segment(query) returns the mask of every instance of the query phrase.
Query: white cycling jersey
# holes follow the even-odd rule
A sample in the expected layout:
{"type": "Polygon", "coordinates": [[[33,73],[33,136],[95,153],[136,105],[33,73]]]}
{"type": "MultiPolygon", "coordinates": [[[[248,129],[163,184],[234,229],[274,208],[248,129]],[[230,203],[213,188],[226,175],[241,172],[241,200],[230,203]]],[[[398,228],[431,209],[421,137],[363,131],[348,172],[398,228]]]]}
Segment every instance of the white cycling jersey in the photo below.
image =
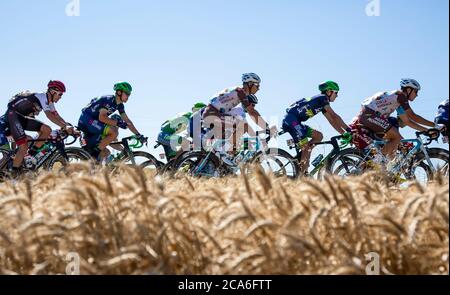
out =
{"type": "Polygon", "coordinates": [[[47,112],[45,111],[56,112],[56,109],[54,103],[49,103],[47,99],[47,94],[44,92],[34,93],[28,90],[26,90],[17,94],[10,99],[10,102],[17,98],[18,96],[22,96],[24,95],[28,96],[32,95],[39,100],[39,102],[41,106],[42,111],[47,112]]]}
{"type": "Polygon", "coordinates": [[[366,99],[362,102],[362,106],[368,108],[373,111],[378,112],[382,116],[386,116],[386,117],[390,115],[400,107],[402,107],[403,111],[410,109],[409,102],[406,96],[402,92],[398,91],[393,91],[389,92],[380,92],[366,99]]]}
{"type": "Polygon", "coordinates": [[[230,88],[224,90],[211,100],[210,104],[215,108],[221,113],[226,113],[230,111],[241,103],[247,98],[242,88],[238,87],[230,88]]]}
{"type": "Polygon", "coordinates": [[[41,104],[42,108],[42,109],[44,112],[48,111],[52,112],[56,112],[56,109],[54,103],[49,103],[47,97],[46,93],[36,93],[35,95],[39,100],[41,104]]]}

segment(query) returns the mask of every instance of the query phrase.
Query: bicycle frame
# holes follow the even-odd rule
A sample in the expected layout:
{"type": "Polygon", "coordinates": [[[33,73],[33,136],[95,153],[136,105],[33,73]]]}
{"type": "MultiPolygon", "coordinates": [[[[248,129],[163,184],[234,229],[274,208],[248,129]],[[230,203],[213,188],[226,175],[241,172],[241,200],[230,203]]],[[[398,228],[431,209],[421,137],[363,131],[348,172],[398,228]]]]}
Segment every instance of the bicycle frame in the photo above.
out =
{"type": "Polygon", "coordinates": [[[137,149],[142,148],[143,144],[138,142],[130,145],[129,142],[131,140],[136,140],[136,137],[132,136],[124,138],[120,141],[111,143],[110,146],[116,145],[120,145],[124,147],[124,148],[118,155],[115,159],[114,161],[120,161],[126,158],[127,156],[131,161],[132,165],[136,165],[136,162],[133,155],[133,149],[137,149]]]}
{"type": "MultiPolygon", "coordinates": [[[[65,149],[65,145],[64,140],[68,137],[60,137],[59,135],[54,139],[41,139],[43,140],[35,139],[29,140],[26,142],[31,143],[40,142],[44,141],[50,144],[51,145],[51,149],[34,165],[33,170],[40,169],[48,159],[52,157],[56,152],[58,152],[67,160],[68,160],[67,153],[66,155],[65,149]]],[[[14,150],[9,151],[8,157],[11,159],[12,155],[13,157],[17,151],[18,148],[14,150]]],[[[13,163],[9,161],[5,161],[5,165],[11,164],[13,163]]],[[[68,144],[69,145],[75,142],[76,138],[74,141],[68,144]]],[[[5,167],[1,167],[2,170],[5,167]]]]}
{"type": "MultiPolygon", "coordinates": [[[[348,146],[350,144],[348,143],[344,143],[340,145],[338,144],[337,140],[342,138],[342,136],[336,136],[331,138],[331,140],[315,144],[314,147],[316,146],[323,145],[332,145],[333,147],[332,151],[325,156],[320,162],[312,171],[308,173],[311,177],[317,173],[326,165],[327,161],[328,161],[337,154],[338,154],[340,150],[348,146]]],[[[299,161],[301,156],[301,151],[299,148],[295,147],[296,153],[298,154],[294,157],[299,161]]],[[[291,149],[294,147],[290,147],[291,149]]]]}
{"type": "MultiPolygon", "coordinates": [[[[402,158],[391,170],[391,172],[396,173],[400,172],[401,168],[413,157],[419,152],[423,152],[425,156],[427,163],[432,170],[434,174],[437,170],[432,163],[429,157],[428,152],[420,136],[416,137],[418,138],[412,139],[404,139],[400,142],[407,143],[405,142],[413,143],[414,147],[409,151],[407,155],[402,158]]],[[[382,155],[380,146],[385,144],[387,142],[380,140],[375,140],[368,148],[369,151],[374,148],[376,148],[378,153],[382,155]]],[[[368,155],[364,159],[365,162],[368,155]]]]}
{"type": "MultiPolygon", "coordinates": [[[[224,139],[217,139],[204,158],[200,163],[195,169],[193,172],[194,177],[195,176],[199,174],[196,174],[203,169],[212,154],[215,153],[220,146],[224,146],[228,140],[224,139]]],[[[256,140],[255,147],[255,151],[245,150],[247,149],[242,149],[235,157],[235,158],[239,156],[239,155],[243,155],[243,157],[241,161],[239,161],[244,163],[250,161],[254,156],[260,149],[261,143],[261,139],[257,136],[255,137],[247,137],[246,139],[250,141],[251,140],[256,140]]]]}

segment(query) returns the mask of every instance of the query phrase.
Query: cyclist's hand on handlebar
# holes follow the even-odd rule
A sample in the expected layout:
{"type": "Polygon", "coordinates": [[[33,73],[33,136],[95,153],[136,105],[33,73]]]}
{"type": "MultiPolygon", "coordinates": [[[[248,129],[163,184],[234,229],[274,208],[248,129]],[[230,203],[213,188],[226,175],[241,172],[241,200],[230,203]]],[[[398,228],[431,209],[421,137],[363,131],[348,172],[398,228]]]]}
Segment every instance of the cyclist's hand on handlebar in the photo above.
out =
{"type": "Polygon", "coordinates": [[[342,139],[345,141],[350,142],[352,139],[352,133],[350,132],[346,132],[342,134],[342,139]]]}
{"type": "Polygon", "coordinates": [[[67,134],[75,136],[75,135],[79,135],[80,134],[79,131],[78,131],[73,127],[74,126],[68,125],[63,128],[62,128],[67,134]]]}
{"type": "Polygon", "coordinates": [[[433,128],[428,130],[427,131],[427,136],[428,136],[432,139],[437,139],[440,135],[440,130],[435,128],[433,128]]]}
{"type": "Polygon", "coordinates": [[[142,143],[140,144],[146,144],[148,140],[148,138],[141,134],[137,135],[136,134],[137,139],[142,143]]]}

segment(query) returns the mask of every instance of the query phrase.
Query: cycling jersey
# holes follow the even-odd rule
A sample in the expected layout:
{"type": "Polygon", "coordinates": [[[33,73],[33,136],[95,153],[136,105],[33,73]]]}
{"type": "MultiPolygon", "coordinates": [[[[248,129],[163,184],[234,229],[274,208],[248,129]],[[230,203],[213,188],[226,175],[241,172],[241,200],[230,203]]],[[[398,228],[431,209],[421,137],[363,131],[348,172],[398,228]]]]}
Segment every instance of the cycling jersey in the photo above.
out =
{"type": "Polygon", "coordinates": [[[125,113],[124,104],[117,104],[115,96],[111,95],[112,96],[105,96],[94,98],[89,104],[89,105],[82,109],[82,113],[79,119],[78,123],[78,127],[84,134],[88,148],[96,147],[99,142],[105,137],[108,132],[110,127],[106,124],[100,121],[99,120],[100,109],[106,109],[108,117],[118,110],[120,114],[125,113]]]}
{"type": "Polygon", "coordinates": [[[124,103],[117,104],[115,95],[105,96],[94,98],[86,107],[82,109],[82,115],[98,120],[101,109],[105,109],[108,116],[112,114],[117,111],[121,114],[125,113],[124,103]]]}
{"type": "Polygon", "coordinates": [[[409,102],[407,98],[403,92],[399,91],[393,91],[389,92],[383,92],[377,93],[371,97],[365,99],[362,103],[363,108],[367,108],[375,112],[380,116],[385,117],[389,117],[393,112],[397,110],[402,113],[410,108],[409,102]]]}
{"type": "Polygon", "coordinates": [[[438,110],[438,112],[435,119],[435,123],[437,124],[441,124],[448,125],[449,117],[449,99],[447,99],[439,105],[438,110]]]}
{"type": "Polygon", "coordinates": [[[16,95],[9,101],[6,116],[6,120],[10,129],[10,133],[17,145],[21,145],[26,143],[26,137],[25,130],[30,131],[39,132],[41,128],[44,124],[38,120],[34,119],[42,110],[56,112],[53,103],[48,103],[46,93],[39,93],[23,92],[16,95]]]}
{"type": "Polygon", "coordinates": [[[170,134],[170,135],[174,134],[179,133],[186,130],[190,120],[192,116],[192,112],[187,112],[185,113],[181,113],[177,116],[176,117],[169,120],[165,121],[161,127],[161,131],[165,133],[166,134],[170,134]]]}
{"type": "Polygon", "coordinates": [[[22,92],[12,97],[8,104],[8,109],[13,109],[19,113],[25,116],[37,116],[42,111],[47,111],[56,112],[54,104],[48,102],[47,95],[46,93],[40,93],[22,92]]]}
{"type": "Polygon", "coordinates": [[[289,114],[296,116],[299,121],[303,122],[313,117],[320,112],[326,113],[325,107],[330,105],[329,98],[325,95],[320,94],[310,98],[304,98],[299,100],[290,106],[286,111],[289,114]]]}
{"type": "Polygon", "coordinates": [[[250,103],[243,89],[238,87],[226,89],[220,93],[215,97],[211,100],[210,105],[213,107],[221,114],[227,113],[240,104],[243,104],[244,109],[250,105],[250,103]]]}

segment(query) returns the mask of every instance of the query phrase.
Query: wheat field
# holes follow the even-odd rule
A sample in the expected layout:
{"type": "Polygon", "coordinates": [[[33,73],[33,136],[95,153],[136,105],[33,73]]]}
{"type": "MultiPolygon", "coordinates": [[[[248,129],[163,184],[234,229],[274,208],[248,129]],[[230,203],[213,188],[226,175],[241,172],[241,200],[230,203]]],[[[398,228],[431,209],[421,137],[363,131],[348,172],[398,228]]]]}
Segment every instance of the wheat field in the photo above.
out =
{"type": "Polygon", "coordinates": [[[357,178],[343,180],[328,176],[323,181],[274,178],[259,172],[254,175],[217,179],[194,179],[181,176],[174,179],[154,176],[139,169],[123,166],[113,171],[103,170],[92,171],[89,165],[79,164],[71,166],[65,173],[41,174],[33,178],[0,184],[0,274],[66,274],[69,252],[78,254],[80,274],[366,274],[367,253],[378,253],[380,260],[381,274],[449,274],[449,201],[448,178],[440,178],[426,186],[418,183],[410,183],[404,188],[391,187],[380,175],[370,174],[357,178]]]}

